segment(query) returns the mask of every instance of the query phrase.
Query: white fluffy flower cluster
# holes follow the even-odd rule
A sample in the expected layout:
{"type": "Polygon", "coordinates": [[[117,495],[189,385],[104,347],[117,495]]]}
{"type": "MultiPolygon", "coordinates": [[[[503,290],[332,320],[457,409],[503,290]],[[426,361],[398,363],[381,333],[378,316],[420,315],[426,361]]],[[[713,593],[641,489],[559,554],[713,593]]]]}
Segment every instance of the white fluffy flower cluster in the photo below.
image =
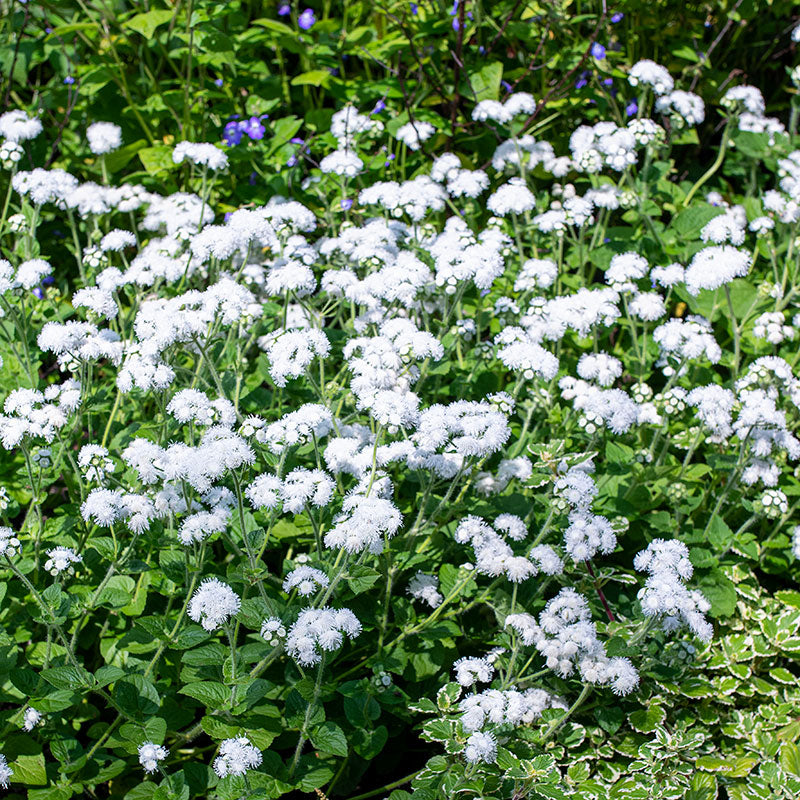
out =
{"type": "Polygon", "coordinates": [[[351,610],[325,608],[309,608],[301,611],[297,619],[290,628],[286,640],[286,650],[301,666],[309,666],[320,662],[324,652],[332,652],[341,646],[346,636],[352,639],[361,633],[361,624],[351,610]]]}
{"type": "Polygon", "coordinates": [[[282,588],[284,592],[288,593],[294,590],[302,597],[307,597],[313,594],[319,588],[327,588],[330,583],[328,576],[320,570],[306,565],[300,565],[291,571],[284,580],[282,588]]]}
{"type": "Polygon", "coordinates": [[[638,686],[639,680],[638,672],[627,657],[608,657],[604,646],[597,636],[596,626],[592,620],[588,603],[584,597],[571,589],[565,588],[549,601],[540,615],[538,622],[530,615],[522,614],[511,615],[506,621],[520,636],[525,645],[534,645],[546,660],[546,666],[563,677],[569,677],[577,668],[584,682],[599,685],[610,685],[615,694],[628,694],[638,686]]]}
{"type": "Polygon", "coordinates": [[[114,123],[106,122],[97,122],[88,126],[86,133],[90,149],[95,155],[103,155],[112,152],[120,147],[122,143],[122,132],[120,127],[114,123]]]}
{"type": "Polygon", "coordinates": [[[139,761],[146,773],[151,774],[157,771],[159,762],[163,760],[168,756],[169,752],[166,747],[147,741],[138,747],[138,753],[139,761]]]}
{"type": "Polygon", "coordinates": [[[59,546],[47,551],[47,559],[44,565],[44,569],[52,575],[56,576],[64,572],[70,573],[74,569],[73,565],[82,562],[83,558],[70,547],[59,546]]]}
{"type": "Polygon", "coordinates": [[[646,616],[660,618],[665,631],[675,630],[683,624],[687,625],[694,635],[707,643],[713,637],[713,628],[704,615],[712,608],[700,591],[687,589],[685,583],[694,574],[686,545],[676,540],[655,539],[635,557],[634,566],[639,571],[648,573],[646,584],[638,593],[643,612],[646,616]]]}
{"type": "Polygon", "coordinates": [[[0,556],[4,556],[8,558],[20,552],[21,548],[21,544],[19,539],[13,529],[3,525],[0,529],[0,556]]]}
{"type": "Polygon", "coordinates": [[[51,384],[43,391],[19,388],[11,392],[7,397],[3,406],[4,414],[0,416],[0,442],[5,449],[10,450],[20,445],[25,438],[42,439],[47,442],[52,442],[60,430],[68,423],[71,413],[78,408],[81,398],[81,386],[76,380],[68,380],[61,384],[51,384]]]}
{"type": "Polygon", "coordinates": [[[418,571],[409,583],[407,590],[409,595],[416,599],[424,601],[432,608],[437,608],[442,602],[444,598],[438,590],[439,586],[439,582],[438,577],[418,571]]]}
{"type": "Polygon", "coordinates": [[[172,157],[175,164],[181,164],[186,160],[196,165],[202,166],[215,171],[226,168],[228,164],[228,159],[226,154],[214,144],[206,143],[194,143],[186,141],[181,141],[174,147],[172,157]]]}
{"type": "Polygon", "coordinates": [[[514,551],[501,534],[505,533],[512,541],[523,541],[527,535],[527,530],[521,518],[511,514],[503,514],[496,518],[492,527],[480,517],[470,516],[462,519],[455,531],[454,538],[460,544],[470,543],[475,555],[475,568],[480,573],[495,577],[503,575],[512,583],[519,583],[539,574],[552,575],[560,574],[563,570],[563,562],[549,545],[538,545],[529,549],[525,555],[515,555],[514,551]]]}
{"type": "Polygon", "coordinates": [[[220,743],[218,756],[214,759],[213,766],[214,772],[221,778],[228,776],[243,776],[248,770],[257,768],[262,762],[263,758],[261,753],[250,741],[247,737],[227,738],[220,743]]]}
{"type": "Polygon", "coordinates": [[[544,710],[551,708],[566,710],[567,706],[561,698],[541,689],[530,688],[523,691],[514,689],[506,690],[488,689],[478,693],[469,695],[459,702],[460,720],[465,732],[470,733],[481,730],[488,725],[517,727],[530,724],[539,718],[544,710]]]}
{"type": "Polygon", "coordinates": [[[344,499],[341,513],[334,519],[332,528],[325,534],[324,541],[327,548],[342,549],[350,553],[360,553],[365,550],[373,554],[382,553],[384,546],[384,540],[394,536],[402,523],[402,514],[390,500],[380,496],[354,493],[344,499]]]}
{"type": "Polygon", "coordinates": [[[226,623],[233,616],[238,613],[241,606],[241,600],[229,585],[214,577],[210,577],[203,580],[192,596],[187,611],[190,618],[194,621],[200,623],[205,630],[214,631],[226,623]]]}

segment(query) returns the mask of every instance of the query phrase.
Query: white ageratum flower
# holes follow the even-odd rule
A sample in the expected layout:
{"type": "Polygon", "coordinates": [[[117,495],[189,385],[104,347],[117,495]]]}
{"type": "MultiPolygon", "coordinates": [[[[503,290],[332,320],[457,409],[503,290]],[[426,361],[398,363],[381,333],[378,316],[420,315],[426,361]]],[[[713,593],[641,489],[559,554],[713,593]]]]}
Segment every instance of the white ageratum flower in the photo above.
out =
{"type": "Polygon", "coordinates": [[[330,584],[330,580],[326,574],[320,570],[306,565],[302,565],[297,567],[288,574],[284,580],[283,585],[283,591],[288,593],[295,589],[300,596],[306,597],[312,594],[319,588],[325,588],[330,584]]]}
{"type": "Polygon", "coordinates": [[[419,149],[422,143],[428,139],[435,133],[435,129],[433,125],[423,121],[415,120],[400,127],[397,131],[395,135],[397,139],[405,144],[410,149],[415,151],[419,149]]]}
{"type": "Polygon", "coordinates": [[[20,542],[15,533],[10,527],[0,527],[0,556],[10,557],[19,552],[21,547],[20,542]]]}
{"type": "Polygon", "coordinates": [[[493,733],[475,732],[468,738],[464,752],[465,759],[470,763],[494,763],[497,758],[497,741],[493,733]]]}
{"type": "Polygon", "coordinates": [[[9,766],[5,755],[0,754],[0,787],[4,788],[8,788],[10,779],[13,775],[13,769],[9,766]]]}
{"type": "Polygon", "coordinates": [[[289,630],[286,642],[286,649],[290,656],[303,666],[308,666],[321,662],[323,652],[329,652],[337,649],[342,645],[345,635],[351,638],[357,637],[361,631],[361,624],[352,611],[345,609],[334,609],[325,607],[319,609],[309,608],[301,612],[296,621],[289,630]]]}
{"type": "Polygon", "coordinates": [[[286,637],[287,632],[281,620],[277,617],[272,616],[265,620],[262,624],[260,634],[265,641],[270,645],[274,647],[280,645],[286,637]]]}
{"type": "Polygon", "coordinates": [[[19,110],[13,110],[5,113],[0,117],[0,136],[11,142],[17,143],[33,139],[41,133],[43,128],[41,121],[35,117],[29,117],[25,111],[19,110]]]}
{"type": "Polygon", "coordinates": [[[148,741],[138,747],[138,753],[139,761],[147,774],[154,773],[158,768],[158,764],[168,756],[169,751],[164,747],[148,741]]]}
{"type": "Polygon", "coordinates": [[[23,723],[22,728],[27,732],[31,731],[42,721],[42,714],[37,710],[31,707],[27,707],[23,713],[23,723]]]}
{"type": "Polygon", "coordinates": [[[195,592],[190,601],[187,613],[193,621],[200,623],[205,630],[213,631],[225,624],[231,616],[235,615],[240,610],[241,602],[239,597],[230,586],[214,577],[209,577],[204,580],[195,592]]]}
{"type": "Polygon", "coordinates": [[[95,155],[103,155],[112,152],[120,147],[122,143],[122,132],[120,127],[114,123],[106,122],[96,122],[88,127],[86,133],[90,149],[95,155]]]}
{"type": "Polygon", "coordinates": [[[45,570],[55,576],[65,571],[71,572],[73,568],[72,565],[82,562],[82,556],[78,555],[70,548],[60,546],[47,551],[48,559],[44,565],[45,570]]]}
{"type": "Polygon", "coordinates": [[[203,166],[215,171],[228,167],[228,159],[225,153],[214,144],[206,143],[195,143],[182,141],[175,146],[172,157],[175,164],[181,164],[185,159],[198,166],[203,166]]]}
{"type": "Polygon", "coordinates": [[[250,769],[256,769],[262,762],[262,753],[245,737],[224,739],[221,743],[218,756],[213,763],[213,769],[220,778],[228,776],[242,776],[250,769]]]}

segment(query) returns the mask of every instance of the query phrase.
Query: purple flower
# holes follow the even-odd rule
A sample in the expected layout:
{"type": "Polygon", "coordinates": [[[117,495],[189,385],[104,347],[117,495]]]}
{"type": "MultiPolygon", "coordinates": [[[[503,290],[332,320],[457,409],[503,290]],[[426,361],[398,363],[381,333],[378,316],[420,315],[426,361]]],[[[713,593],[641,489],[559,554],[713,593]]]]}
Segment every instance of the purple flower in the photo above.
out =
{"type": "Polygon", "coordinates": [[[32,292],[37,298],[41,299],[44,297],[44,293],[42,289],[39,287],[37,287],[32,290],[32,292]]]}
{"type": "Polygon", "coordinates": [[[457,14],[458,10],[459,0],[454,0],[454,2],[452,8],[449,13],[451,16],[455,16],[457,14]]]}
{"type": "Polygon", "coordinates": [[[387,107],[383,99],[379,99],[370,113],[370,115],[374,115],[382,112],[387,107]]]}
{"type": "Polygon", "coordinates": [[[460,26],[458,18],[454,18],[452,22],[452,26],[455,31],[458,31],[460,26]]]}
{"type": "Polygon", "coordinates": [[[613,79],[609,77],[602,80],[603,85],[608,86],[612,86],[613,84],[613,79]]]}
{"type": "Polygon", "coordinates": [[[410,5],[411,14],[413,15],[417,15],[418,13],[418,5],[415,3],[411,2],[410,5]]]}
{"type": "Polygon", "coordinates": [[[505,90],[509,93],[510,93],[514,90],[513,89],[512,85],[508,82],[504,80],[500,82],[502,83],[501,84],[505,90]]]}
{"type": "Polygon", "coordinates": [[[313,10],[307,7],[300,15],[298,19],[298,26],[304,30],[309,30],[317,21],[313,10]]]}
{"type": "Polygon", "coordinates": [[[239,123],[240,129],[252,140],[260,140],[264,138],[265,128],[259,117],[252,116],[249,120],[245,121],[239,123]]]}
{"type": "Polygon", "coordinates": [[[479,52],[481,55],[485,54],[485,48],[482,44],[480,47],[479,45],[479,52]]]}
{"type": "Polygon", "coordinates": [[[223,138],[226,144],[231,147],[238,145],[241,141],[243,136],[243,131],[239,123],[235,121],[230,121],[224,126],[223,138]]]}
{"type": "Polygon", "coordinates": [[[48,27],[45,28],[45,32],[48,34],[52,33],[53,29],[53,28],[48,26],[48,27]]]}
{"type": "Polygon", "coordinates": [[[606,56],[606,48],[602,45],[596,42],[592,44],[590,52],[593,57],[598,60],[603,60],[606,56]]]}
{"type": "Polygon", "coordinates": [[[285,16],[291,13],[291,9],[288,4],[284,4],[279,7],[278,12],[277,12],[279,16],[285,16]]]}
{"type": "Polygon", "coordinates": [[[624,15],[625,14],[621,12],[617,12],[611,16],[610,21],[615,24],[619,22],[623,19],[624,15]]]}
{"type": "Polygon", "coordinates": [[[348,211],[352,208],[353,202],[352,198],[341,198],[340,205],[343,210],[348,211]]]}
{"type": "Polygon", "coordinates": [[[224,215],[224,222],[227,223],[230,219],[232,216],[233,212],[226,212],[224,215]]]}
{"type": "Polygon", "coordinates": [[[329,67],[328,70],[331,75],[335,77],[338,77],[340,73],[339,69],[334,67],[329,67]]]}
{"type": "Polygon", "coordinates": [[[300,145],[304,144],[304,139],[297,137],[293,137],[295,138],[290,139],[290,143],[300,145]]]}
{"type": "Polygon", "coordinates": [[[578,81],[575,82],[575,89],[581,89],[588,85],[588,79],[582,74],[578,81]]]}
{"type": "Polygon", "coordinates": [[[251,186],[255,186],[257,181],[257,174],[254,170],[250,175],[248,181],[251,186]]]}
{"type": "Polygon", "coordinates": [[[638,104],[636,99],[634,99],[626,106],[625,110],[626,116],[630,117],[635,115],[638,111],[638,104]]]}
{"type": "Polygon", "coordinates": [[[296,165],[298,161],[297,157],[293,154],[286,162],[288,167],[292,167],[296,165]]]}
{"type": "Polygon", "coordinates": [[[55,278],[51,275],[47,275],[49,276],[44,277],[41,282],[42,285],[47,286],[51,285],[55,283],[55,278]]]}
{"type": "Polygon", "coordinates": [[[220,88],[224,85],[224,82],[222,78],[217,78],[214,82],[215,85],[220,88]]]}
{"type": "Polygon", "coordinates": [[[66,76],[63,81],[63,83],[67,85],[71,85],[75,83],[75,78],[72,76],[66,76]]]}

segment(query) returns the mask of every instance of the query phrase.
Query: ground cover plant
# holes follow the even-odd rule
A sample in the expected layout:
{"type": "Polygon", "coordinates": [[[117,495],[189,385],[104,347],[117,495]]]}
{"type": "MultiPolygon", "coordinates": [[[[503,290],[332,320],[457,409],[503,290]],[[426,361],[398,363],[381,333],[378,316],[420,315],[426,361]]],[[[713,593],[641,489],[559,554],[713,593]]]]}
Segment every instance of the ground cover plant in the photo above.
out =
{"type": "MultiPolygon", "coordinates": [[[[395,69],[365,97],[347,97],[344,79],[293,80],[294,58],[318,59],[333,17],[324,9],[262,9],[242,22],[232,4],[227,37],[244,42],[253,30],[316,38],[306,54],[278,40],[274,52],[287,60],[242,107],[202,119],[202,103],[213,101],[210,66],[178,71],[153,108],[137,103],[131,70],[177,64],[170,47],[191,63],[194,30],[155,32],[179,15],[154,9],[116,18],[113,25],[139,32],[142,43],[115,34],[109,11],[93,7],[40,37],[66,52],[67,35],[98,51],[70,84],[20,36],[5,90],[12,107],[0,116],[0,345],[2,389],[0,437],[0,782],[9,797],[166,800],[298,797],[388,798],[795,798],[800,791],[799,417],[800,413],[800,152],[796,129],[800,70],[786,60],[766,95],[734,74],[708,82],[610,47],[630,10],[591,9],[588,39],[552,64],[543,90],[524,69],[504,88],[512,55],[487,71],[478,61],[432,89],[433,56],[412,80],[399,70],[416,46],[405,37],[382,62],[395,69]],[[96,116],[106,84],[119,87],[124,111],[96,116]],[[561,92],[585,81],[594,102],[580,107],[561,92]],[[37,78],[15,78],[20,57],[37,78]]],[[[464,49],[490,26],[477,6],[410,7],[387,11],[402,23],[441,25],[464,49]]],[[[567,6],[529,23],[531,42],[588,22],[567,6]]],[[[789,52],[800,35],[784,16],[770,45],[789,52]]],[[[531,15],[494,21],[507,46],[531,15]]],[[[63,8],[24,6],[21,31],[63,8]]],[[[367,26],[364,42],[387,42],[367,26]]]]}

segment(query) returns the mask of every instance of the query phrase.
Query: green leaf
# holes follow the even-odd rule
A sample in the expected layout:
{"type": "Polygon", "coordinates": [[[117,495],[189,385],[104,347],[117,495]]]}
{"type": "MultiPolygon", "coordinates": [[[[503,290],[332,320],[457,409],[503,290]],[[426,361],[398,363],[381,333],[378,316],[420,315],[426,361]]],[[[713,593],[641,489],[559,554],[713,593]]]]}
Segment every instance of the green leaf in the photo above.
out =
{"type": "Polygon", "coordinates": [[[137,716],[149,716],[158,712],[162,701],[154,684],[139,674],[128,676],[116,683],[114,687],[114,698],[122,710],[137,716]]]}
{"type": "Polygon", "coordinates": [[[97,605],[105,605],[115,608],[120,608],[127,605],[130,601],[136,586],[135,581],[129,576],[115,575],[110,578],[97,600],[97,605]]]}
{"type": "Polygon", "coordinates": [[[28,785],[43,785],[47,784],[47,775],[45,769],[45,759],[43,753],[33,755],[20,755],[10,764],[13,771],[12,782],[28,785]]]}
{"type": "Polygon", "coordinates": [[[295,39],[297,34],[296,34],[295,30],[281,22],[267,18],[261,18],[251,22],[250,25],[259,26],[280,34],[290,36],[295,39]]]}
{"type": "Polygon", "coordinates": [[[329,754],[343,757],[347,756],[348,750],[347,740],[341,728],[333,722],[328,721],[318,727],[311,737],[311,742],[316,749],[329,754]]]}
{"type": "Polygon", "coordinates": [[[147,143],[143,138],[133,143],[121,147],[115,151],[104,156],[105,165],[108,172],[114,173],[120,170],[128,164],[134,156],[138,154],[141,150],[147,147],[147,143]]]}
{"type": "Polygon", "coordinates": [[[663,723],[666,717],[666,713],[663,707],[657,704],[652,704],[646,709],[641,709],[631,712],[629,716],[629,721],[632,727],[637,731],[641,733],[650,733],[663,723]]]}
{"type": "Polygon", "coordinates": [[[730,546],[733,541],[734,533],[720,516],[716,515],[712,519],[708,531],[708,537],[709,541],[717,551],[726,551],[730,546]]]}
{"type": "Polygon", "coordinates": [[[40,674],[49,683],[57,689],[78,689],[92,685],[92,677],[86,670],[73,666],[62,666],[53,668],[43,669],[40,674]]]}
{"type": "Polygon", "coordinates": [[[796,608],[800,608],[800,592],[792,590],[780,590],[775,592],[775,598],[785,604],[796,608]]]}
{"type": "Polygon", "coordinates": [[[469,76],[469,81],[477,101],[486,100],[498,100],[503,72],[503,63],[494,61],[482,66],[481,69],[469,76]]]}
{"type": "Polygon", "coordinates": [[[698,769],[713,772],[728,772],[733,769],[733,762],[725,758],[716,756],[702,756],[696,760],[695,765],[698,769]]]}
{"type": "Polygon", "coordinates": [[[179,693],[183,694],[198,700],[204,704],[209,709],[216,710],[228,706],[230,699],[230,689],[224,686],[222,683],[210,681],[191,682],[179,689],[179,693]]]}
{"type": "Polygon", "coordinates": [[[73,795],[75,791],[72,787],[66,786],[55,786],[42,789],[29,789],[27,793],[28,800],[69,800],[73,795]]]}
{"type": "Polygon", "coordinates": [[[624,712],[619,706],[613,705],[600,706],[594,710],[594,715],[602,729],[610,734],[614,734],[621,726],[624,719],[624,712]]]}
{"type": "Polygon", "coordinates": [[[363,728],[357,728],[351,736],[353,748],[357,754],[368,761],[376,757],[381,751],[388,740],[388,732],[385,726],[382,725],[374,730],[370,730],[363,728]]]}
{"type": "Polygon", "coordinates": [[[173,17],[173,11],[164,9],[156,9],[145,13],[141,13],[136,15],[124,23],[124,27],[130,28],[143,36],[148,40],[152,38],[156,28],[170,21],[173,17]]]}
{"type": "Polygon", "coordinates": [[[201,723],[202,728],[211,738],[220,740],[239,736],[241,730],[240,726],[227,724],[218,717],[207,715],[202,718],[201,723]]]}
{"type": "Polygon", "coordinates": [[[698,587],[711,605],[710,615],[715,618],[731,616],[735,612],[737,596],[734,583],[719,569],[714,569],[698,580],[698,587]]]}
{"type": "Polygon", "coordinates": [[[682,45],[672,50],[672,55],[676,57],[696,63],[700,60],[696,51],[696,50],[688,45],[682,45]]]}
{"type": "Polygon", "coordinates": [[[291,84],[297,86],[303,85],[320,86],[327,88],[331,79],[331,73],[327,70],[318,69],[305,72],[298,75],[292,79],[291,84]]]}
{"type": "Polygon", "coordinates": [[[161,171],[174,169],[177,167],[172,158],[173,148],[163,145],[159,145],[151,147],[143,148],[138,152],[138,156],[142,163],[146,171],[150,174],[155,174],[161,171]]]}
{"type": "Polygon", "coordinates": [[[800,747],[794,743],[786,742],[781,746],[780,755],[780,763],[782,768],[786,771],[794,775],[800,776],[800,747]]]}
{"type": "Polygon", "coordinates": [[[350,572],[346,579],[349,586],[354,595],[361,594],[373,586],[380,578],[380,573],[372,568],[365,565],[356,565],[350,572]]]}
{"type": "Polygon", "coordinates": [[[85,22],[83,23],[74,23],[58,26],[52,29],[46,38],[48,40],[61,38],[69,34],[79,32],[96,32],[98,29],[98,24],[91,22],[85,22]]]}
{"type": "Polygon", "coordinates": [[[672,226],[681,240],[691,240],[699,237],[700,232],[710,220],[724,213],[724,209],[706,204],[696,204],[682,211],[673,218],[672,226]]]}

